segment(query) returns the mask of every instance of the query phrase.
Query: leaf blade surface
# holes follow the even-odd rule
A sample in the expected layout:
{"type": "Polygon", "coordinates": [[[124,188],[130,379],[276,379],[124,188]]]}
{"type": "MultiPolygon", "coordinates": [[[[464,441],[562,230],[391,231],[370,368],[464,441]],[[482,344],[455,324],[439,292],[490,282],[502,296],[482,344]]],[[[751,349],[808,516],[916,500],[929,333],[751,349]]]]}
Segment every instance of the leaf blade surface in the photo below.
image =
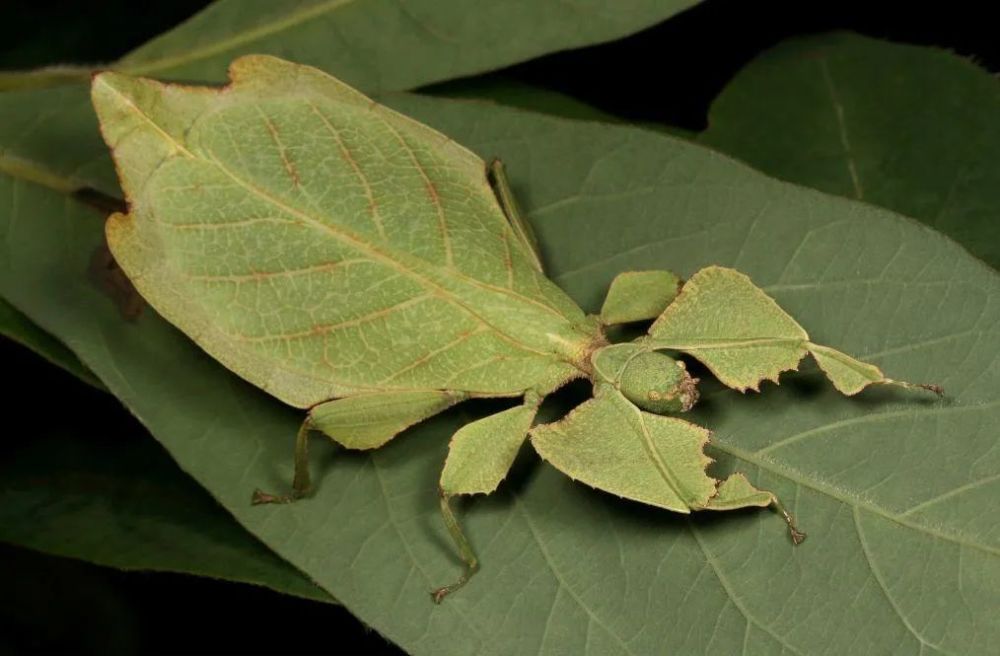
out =
{"type": "Polygon", "coordinates": [[[1000,241],[994,218],[999,204],[996,190],[1000,172],[994,155],[1000,142],[1000,125],[995,121],[1000,103],[1000,86],[993,76],[970,61],[939,49],[884,42],[848,32],[788,41],[763,54],[740,73],[711,105],[709,127],[698,140],[739,158],[768,173],[793,182],[893,209],[923,222],[953,238],[995,268],[1000,264],[1000,241]]]}
{"type": "Polygon", "coordinates": [[[756,652],[822,653],[865,646],[872,651],[966,653],[986,650],[1000,629],[986,610],[996,604],[998,522],[979,511],[995,491],[998,366],[995,337],[1000,311],[997,275],[939,236],[885,211],[778,183],[708,150],[627,128],[581,125],[495,108],[420,99],[397,99],[398,106],[444,130],[459,142],[502,156],[541,241],[551,273],[586,309],[597,310],[607,284],[622,270],[669,268],[685,275],[714,262],[744,270],[821,341],[873,360],[892,376],[940,382],[952,394],[944,406],[885,389],[847,400],[819,381],[819,371],[786,377],[757,398],[712,389],[691,418],[716,432],[717,475],[734,468],[784,499],[811,538],[797,549],[789,544],[781,520],[767,513],[721,514],[686,520],[595,493],[540,465],[502,487],[497,497],[468,505],[464,517],[485,568],[464,590],[439,607],[427,602],[426,592],[455,574],[436,508],[435,487],[456,417],[448,414],[364,458],[318,450],[325,467],[316,498],[281,509],[248,508],[247,489],[274,486],[290,479],[289,447],[300,417],[237,381],[155,317],[142,317],[138,326],[123,325],[104,298],[75,279],[82,262],[62,253],[62,240],[91,244],[97,231],[48,213],[45,231],[60,240],[27,239],[23,221],[11,225],[29,251],[6,254],[20,278],[0,277],[0,290],[62,338],[113,345],[115,359],[91,345],[85,359],[157,434],[185,466],[271,547],[311,573],[365,620],[414,653],[539,653],[756,652]],[[54,266],[71,294],[46,289],[54,266]],[[605,221],[610,212],[628,222],[624,232],[605,221]],[[213,426],[212,440],[196,441],[204,426],[213,426]]]}

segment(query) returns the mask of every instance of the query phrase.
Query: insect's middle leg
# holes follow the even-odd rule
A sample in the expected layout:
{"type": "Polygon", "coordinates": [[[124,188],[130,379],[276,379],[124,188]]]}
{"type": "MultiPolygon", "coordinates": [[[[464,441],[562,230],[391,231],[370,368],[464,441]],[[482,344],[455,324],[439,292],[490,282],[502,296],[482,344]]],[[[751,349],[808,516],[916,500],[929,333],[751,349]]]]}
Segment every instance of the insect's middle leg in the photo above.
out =
{"type": "Polygon", "coordinates": [[[439,486],[441,512],[445,525],[457,547],[464,564],[463,572],[457,580],[432,592],[434,603],[439,603],[449,594],[464,586],[479,568],[479,561],[451,505],[451,498],[460,495],[492,493],[507,474],[531,426],[541,400],[537,395],[527,393],[524,404],[478,420],[463,427],[453,436],[439,486]]]}

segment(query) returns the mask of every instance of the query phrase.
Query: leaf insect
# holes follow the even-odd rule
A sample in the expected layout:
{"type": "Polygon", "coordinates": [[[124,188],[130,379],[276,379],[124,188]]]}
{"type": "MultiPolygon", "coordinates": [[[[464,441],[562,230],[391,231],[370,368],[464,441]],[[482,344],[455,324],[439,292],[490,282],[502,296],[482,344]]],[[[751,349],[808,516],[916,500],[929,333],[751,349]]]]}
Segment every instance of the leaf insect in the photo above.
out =
{"type": "Polygon", "coordinates": [[[805,538],[779,500],[738,473],[720,481],[706,473],[709,431],[675,416],[696,404],[698,380],[664,350],[690,354],[730,388],[757,390],[762,379],[774,380],[810,353],[839,392],[852,396],[873,383],[918,387],[886,378],[877,367],[811,341],[805,330],[741,272],[717,266],[704,267],[684,283],[668,271],[625,272],[614,278],[600,315],[588,316],[544,274],[531,227],[522,219],[500,162],[489,164],[435,130],[390,110],[319,70],[264,56],[245,56],[231,63],[229,85],[221,89],[178,86],[106,71],[93,78],[92,95],[105,139],[113,153],[130,211],[111,214],[105,228],[113,255],[145,300],[219,362],[286,404],[308,411],[295,440],[293,491],[281,496],[255,491],[253,503],[286,503],[306,496],[312,487],[308,464],[308,436],[318,431],[348,449],[377,449],[408,427],[471,398],[519,398],[521,404],[468,424],[454,433],[440,479],[440,512],[466,566],[458,580],[431,593],[436,603],[465,584],[480,565],[451,505],[458,495],[489,494],[498,487],[526,439],[549,465],[594,488],[678,513],[773,506],[784,519],[795,544],[805,538]],[[541,401],[568,381],[590,379],[594,395],[558,422],[533,425],[541,401]],[[604,329],[613,324],[651,320],[647,335],[628,343],[609,343],[604,329]]]}

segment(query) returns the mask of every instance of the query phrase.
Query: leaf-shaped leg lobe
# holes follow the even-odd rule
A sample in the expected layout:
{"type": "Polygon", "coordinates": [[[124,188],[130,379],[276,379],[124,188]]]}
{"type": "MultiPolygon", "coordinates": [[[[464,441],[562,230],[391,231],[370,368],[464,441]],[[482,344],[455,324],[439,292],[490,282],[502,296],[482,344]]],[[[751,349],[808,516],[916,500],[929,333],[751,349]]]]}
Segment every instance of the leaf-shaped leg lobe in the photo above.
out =
{"type": "Polygon", "coordinates": [[[440,412],[466,398],[463,393],[434,390],[415,391],[366,393],[325,402],[313,407],[300,428],[296,439],[293,490],[289,495],[274,495],[256,490],[251,501],[255,504],[274,503],[289,503],[307,495],[311,487],[308,457],[308,437],[313,430],[320,431],[345,448],[357,450],[377,449],[407,428],[440,412]]]}
{"type": "Polygon", "coordinates": [[[452,496],[468,494],[488,494],[494,491],[509,471],[536,415],[540,400],[531,394],[524,404],[478,420],[459,429],[452,438],[440,482],[440,499],[442,516],[448,530],[458,549],[464,563],[464,570],[459,579],[432,592],[432,598],[439,604],[444,597],[463,586],[479,568],[478,559],[450,504],[452,496]]]}
{"type": "Polygon", "coordinates": [[[729,268],[710,265],[694,274],[677,297],[650,328],[647,346],[657,349],[675,349],[691,354],[705,364],[724,385],[742,391],[749,389],[758,390],[761,381],[767,379],[777,383],[781,372],[795,369],[807,352],[811,353],[837,390],[848,396],[856,394],[870,384],[888,384],[910,389],[923,389],[942,395],[941,389],[934,385],[914,384],[887,378],[878,367],[855,359],[837,350],[810,342],[807,332],[771,298],[744,274],[729,268]]]}
{"type": "Polygon", "coordinates": [[[670,304],[677,296],[681,288],[682,280],[672,272],[664,270],[649,270],[647,271],[631,271],[620,273],[613,279],[601,309],[600,316],[602,323],[610,325],[656,319],[670,304]]]}
{"type": "Polygon", "coordinates": [[[710,499],[704,510],[713,510],[722,511],[750,507],[773,507],[782,517],[788,526],[790,535],[794,544],[798,545],[805,540],[806,534],[798,529],[794,519],[777,497],[771,492],[760,490],[752,485],[743,473],[734,473],[718,484],[716,495],[710,499]]]}
{"type": "Polygon", "coordinates": [[[532,444],[541,457],[570,477],[602,490],[627,498],[681,513],[704,507],[716,492],[716,481],[704,472],[711,460],[702,451],[709,438],[709,431],[686,421],[641,411],[611,385],[598,384],[593,399],[579,406],[559,422],[536,427],[531,433],[532,444]]]}
{"type": "Polygon", "coordinates": [[[772,493],[755,489],[742,474],[735,474],[721,482],[705,473],[710,460],[702,451],[709,438],[709,430],[679,419],[643,412],[610,385],[599,385],[594,398],[580,406],[561,421],[535,428],[531,433],[532,445],[545,460],[574,479],[620,496],[684,514],[699,510],[728,510],[747,507],[773,507],[784,517],[796,545],[805,537],[795,526],[791,516],[772,493]]]}

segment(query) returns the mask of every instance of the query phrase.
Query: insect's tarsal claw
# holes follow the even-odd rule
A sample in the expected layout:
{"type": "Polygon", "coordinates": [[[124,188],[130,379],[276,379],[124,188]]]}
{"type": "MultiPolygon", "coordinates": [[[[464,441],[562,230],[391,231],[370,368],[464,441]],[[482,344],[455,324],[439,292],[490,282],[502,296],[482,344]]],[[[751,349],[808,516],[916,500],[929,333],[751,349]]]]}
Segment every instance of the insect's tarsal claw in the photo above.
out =
{"type": "Polygon", "coordinates": [[[772,496],[772,503],[773,509],[779,513],[787,524],[790,536],[794,545],[798,545],[805,541],[807,534],[798,528],[793,517],[784,506],[777,498],[772,496]]]}
{"type": "Polygon", "coordinates": [[[279,504],[286,504],[291,503],[301,498],[300,494],[294,493],[286,495],[276,495],[265,492],[259,489],[255,489],[252,495],[251,501],[251,505],[279,504]]]}
{"type": "Polygon", "coordinates": [[[478,570],[479,566],[477,560],[473,560],[467,564],[466,568],[462,575],[456,582],[446,586],[441,587],[432,591],[431,594],[432,599],[435,604],[440,604],[446,596],[458,590],[465,585],[478,570]]]}
{"type": "Polygon", "coordinates": [[[918,384],[917,386],[921,388],[932,392],[940,397],[944,397],[944,391],[942,387],[938,385],[934,384],[918,384]]]}
{"type": "Polygon", "coordinates": [[[882,382],[899,386],[907,389],[918,390],[923,390],[931,392],[940,397],[944,397],[944,391],[941,386],[934,384],[922,384],[899,381],[890,379],[886,379],[882,382]]]}

